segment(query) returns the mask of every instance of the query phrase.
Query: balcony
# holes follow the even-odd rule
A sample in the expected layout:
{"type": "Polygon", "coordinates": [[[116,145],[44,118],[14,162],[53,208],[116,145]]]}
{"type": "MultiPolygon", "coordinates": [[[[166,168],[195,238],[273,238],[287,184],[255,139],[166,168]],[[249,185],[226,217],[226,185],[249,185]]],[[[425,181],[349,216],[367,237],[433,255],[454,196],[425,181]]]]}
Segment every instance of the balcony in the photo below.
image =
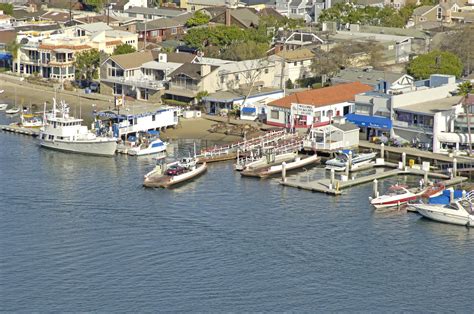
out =
{"type": "Polygon", "coordinates": [[[181,89],[186,90],[199,91],[199,86],[195,84],[181,84],[173,82],[170,82],[170,90],[171,88],[176,89],[181,89]]]}
{"type": "Polygon", "coordinates": [[[411,131],[416,131],[431,134],[433,133],[433,126],[421,124],[418,124],[410,123],[406,121],[393,120],[392,123],[393,127],[401,129],[405,129],[411,131]]]}
{"type": "Polygon", "coordinates": [[[155,90],[165,89],[165,82],[163,81],[157,81],[145,79],[128,79],[124,77],[108,77],[106,78],[101,78],[101,81],[105,82],[122,84],[123,85],[136,87],[141,88],[145,88],[155,90]]]}
{"type": "MultiPolygon", "coordinates": [[[[467,129],[468,123],[468,116],[465,114],[460,114],[456,117],[455,122],[455,128],[464,129],[468,130],[467,129]]],[[[471,130],[474,130],[474,114],[470,114],[469,116],[470,120],[470,124],[471,130]]]]}

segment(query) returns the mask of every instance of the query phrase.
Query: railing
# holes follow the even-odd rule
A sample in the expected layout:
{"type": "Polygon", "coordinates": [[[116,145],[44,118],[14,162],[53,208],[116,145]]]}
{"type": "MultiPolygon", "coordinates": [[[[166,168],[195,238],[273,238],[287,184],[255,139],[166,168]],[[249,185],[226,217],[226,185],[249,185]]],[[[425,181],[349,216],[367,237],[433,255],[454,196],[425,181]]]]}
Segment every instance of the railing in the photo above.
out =
{"type": "Polygon", "coordinates": [[[428,131],[432,132],[433,128],[433,126],[425,125],[424,124],[405,122],[407,121],[392,120],[392,125],[394,126],[406,128],[415,128],[420,129],[424,131],[428,131]]]}
{"type": "Polygon", "coordinates": [[[127,79],[123,77],[106,77],[108,78],[103,78],[100,80],[107,82],[114,83],[118,83],[126,85],[144,88],[151,89],[162,89],[166,86],[164,86],[165,81],[144,80],[139,80],[127,79]]]}

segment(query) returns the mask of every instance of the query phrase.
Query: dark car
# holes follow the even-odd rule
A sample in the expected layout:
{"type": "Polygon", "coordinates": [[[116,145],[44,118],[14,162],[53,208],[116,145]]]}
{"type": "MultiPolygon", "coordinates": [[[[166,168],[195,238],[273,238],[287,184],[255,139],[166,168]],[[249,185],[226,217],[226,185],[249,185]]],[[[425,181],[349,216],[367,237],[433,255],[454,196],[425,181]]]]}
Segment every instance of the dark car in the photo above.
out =
{"type": "Polygon", "coordinates": [[[100,84],[97,82],[91,82],[89,86],[90,90],[93,92],[99,92],[100,88],[100,84]]]}
{"type": "Polygon", "coordinates": [[[184,173],[185,168],[178,166],[171,166],[166,172],[167,175],[172,176],[180,175],[180,174],[184,173]]]}

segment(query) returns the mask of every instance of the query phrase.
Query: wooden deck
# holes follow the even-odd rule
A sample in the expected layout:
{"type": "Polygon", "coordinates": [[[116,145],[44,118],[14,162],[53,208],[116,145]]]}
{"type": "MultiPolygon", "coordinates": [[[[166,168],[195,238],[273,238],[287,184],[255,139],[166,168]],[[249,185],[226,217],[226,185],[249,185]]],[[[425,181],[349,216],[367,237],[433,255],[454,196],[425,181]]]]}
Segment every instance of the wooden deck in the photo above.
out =
{"type": "Polygon", "coordinates": [[[27,128],[20,127],[16,125],[1,125],[0,128],[2,131],[31,136],[35,137],[39,135],[39,129],[27,128]]]}

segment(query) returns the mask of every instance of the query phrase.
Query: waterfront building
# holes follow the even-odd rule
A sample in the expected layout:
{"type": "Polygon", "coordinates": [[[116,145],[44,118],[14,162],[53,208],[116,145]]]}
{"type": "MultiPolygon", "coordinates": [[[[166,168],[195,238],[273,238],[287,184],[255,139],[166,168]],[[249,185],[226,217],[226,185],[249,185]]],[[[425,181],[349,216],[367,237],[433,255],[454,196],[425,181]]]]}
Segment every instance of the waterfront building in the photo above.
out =
{"type": "Polygon", "coordinates": [[[345,117],[339,117],[334,117],[334,123],[322,126],[311,128],[307,136],[303,142],[303,146],[305,150],[328,151],[335,151],[345,149],[358,147],[359,143],[359,127],[352,123],[347,121],[345,117]]]}
{"type": "Polygon", "coordinates": [[[281,127],[292,128],[305,128],[316,127],[330,124],[334,117],[343,116],[347,115],[353,112],[355,95],[372,90],[371,86],[363,84],[359,82],[354,82],[317,89],[315,89],[298,92],[269,103],[268,105],[270,113],[267,117],[267,124],[281,127]]]}
{"type": "Polygon", "coordinates": [[[17,41],[22,44],[19,50],[18,56],[14,63],[14,71],[19,74],[28,75],[36,74],[44,78],[63,80],[75,80],[75,69],[74,65],[75,57],[80,52],[92,49],[96,49],[107,54],[111,54],[117,46],[124,44],[128,44],[136,49],[138,42],[137,34],[114,29],[104,23],[100,22],[91,24],[82,24],[69,27],[58,33],[40,34],[35,35],[31,33],[18,34],[17,41]]]}
{"type": "MultiPolygon", "coordinates": [[[[330,79],[332,84],[336,84],[354,82],[358,81],[358,82],[378,88],[381,82],[386,82],[385,93],[391,93],[412,87],[414,82],[414,78],[407,74],[402,73],[378,70],[373,69],[370,65],[365,67],[355,68],[346,68],[341,70],[330,79]]],[[[385,88],[382,85],[381,88],[385,88]]]]}
{"type": "Polygon", "coordinates": [[[275,61],[276,66],[274,78],[275,78],[275,86],[279,86],[283,88],[287,81],[291,80],[292,83],[296,83],[300,79],[308,78],[313,76],[311,68],[315,54],[310,50],[306,48],[301,48],[301,49],[281,51],[269,57],[269,59],[275,61]]]}

